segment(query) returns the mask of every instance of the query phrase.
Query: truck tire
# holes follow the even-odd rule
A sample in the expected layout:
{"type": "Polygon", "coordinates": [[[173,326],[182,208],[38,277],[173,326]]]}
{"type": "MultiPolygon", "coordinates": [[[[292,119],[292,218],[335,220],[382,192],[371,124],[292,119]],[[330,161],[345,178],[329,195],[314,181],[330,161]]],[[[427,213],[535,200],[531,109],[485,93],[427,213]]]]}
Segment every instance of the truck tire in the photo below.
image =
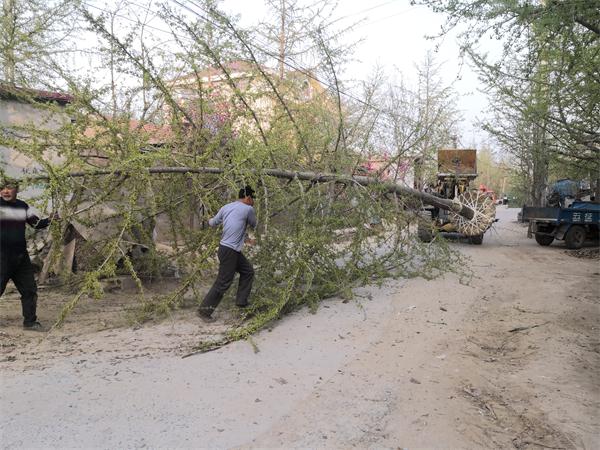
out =
{"type": "Polygon", "coordinates": [[[565,236],[566,247],[570,249],[578,249],[582,247],[585,241],[586,235],[586,231],[584,227],[578,225],[574,225],[570,227],[565,236]]]}
{"type": "Polygon", "coordinates": [[[554,237],[549,235],[537,233],[535,235],[535,239],[538,244],[542,246],[548,246],[554,241],[554,237]]]}
{"type": "Polygon", "coordinates": [[[471,236],[469,236],[469,242],[472,244],[477,245],[481,245],[483,241],[483,234],[479,234],[481,235],[471,236]]]}

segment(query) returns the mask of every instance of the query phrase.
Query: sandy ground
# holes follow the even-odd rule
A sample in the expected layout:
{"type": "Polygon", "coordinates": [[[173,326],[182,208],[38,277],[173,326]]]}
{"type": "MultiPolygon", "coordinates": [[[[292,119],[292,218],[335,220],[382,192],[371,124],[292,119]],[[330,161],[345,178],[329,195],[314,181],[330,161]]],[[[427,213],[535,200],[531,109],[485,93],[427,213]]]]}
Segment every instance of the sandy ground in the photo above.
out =
{"type": "MultiPolygon", "coordinates": [[[[575,258],[560,242],[546,248],[525,237],[526,229],[515,221],[517,209],[499,208],[496,228],[487,233],[482,247],[456,242],[452,244],[471,258],[475,277],[467,286],[453,276],[431,281],[420,279],[388,282],[383,288],[359,288],[355,301],[344,303],[338,298],[325,302],[315,315],[300,310],[255,336],[252,342],[237,342],[213,352],[182,358],[198,340],[223,332],[235,320],[235,313],[221,310],[217,324],[205,325],[193,316],[193,309],[178,311],[168,320],[134,329],[107,319],[106,311],[115,311],[111,317],[122,317],[122,299],[117,294],[101,301],[87,301],[72,315],[63,329],[36,336],[19,329],[19,304],[15,294],[6,295],[0,303],[1,348],[0,437],[1,448],[184,448],[291,448],[515,448],[519,449],[600,448],[600,265],[598,259],[575,258]]],[[[40,318],[49,322],[54,310],[52,293],[41,291],[40,318]]]]}

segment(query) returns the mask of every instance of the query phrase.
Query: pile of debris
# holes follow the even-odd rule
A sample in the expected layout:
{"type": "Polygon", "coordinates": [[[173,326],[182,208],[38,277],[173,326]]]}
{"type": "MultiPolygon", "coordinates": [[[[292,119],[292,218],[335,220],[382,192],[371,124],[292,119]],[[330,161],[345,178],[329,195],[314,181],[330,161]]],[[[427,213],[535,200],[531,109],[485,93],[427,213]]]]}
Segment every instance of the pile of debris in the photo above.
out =
{"type": "Polygon", "coordinates": [[[571,256],[584,259],[600,259],[600,247],[596,246],[594,247],[588,247],[575,250],[567,250],[564,252],[571,256]]]}

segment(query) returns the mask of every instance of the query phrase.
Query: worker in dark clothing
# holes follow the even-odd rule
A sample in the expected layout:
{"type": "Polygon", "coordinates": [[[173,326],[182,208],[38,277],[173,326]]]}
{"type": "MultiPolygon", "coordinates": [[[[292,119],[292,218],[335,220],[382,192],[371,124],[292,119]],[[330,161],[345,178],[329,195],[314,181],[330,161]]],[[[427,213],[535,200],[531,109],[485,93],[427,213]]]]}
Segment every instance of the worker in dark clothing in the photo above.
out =
{"type": "Polygon", "coordinates": [[[32,213],[26,202],[17,199],[18,185],[16,181],[1,177],[0,183],[0,297],[4,292],[8,282],[12,280],[21,296],[22,311],[24,319],[23,327],[28,330],[40,331],[44,329],[37,320],[36,312],[37,300],[37,287],[34,277],[34,269],[27,250],[25,234],[26,223],[36,229],[46,228],[49,224],[51,219],[40,219],[32,213]]]}
{"type": "Polygon", "coordinates": [[[222,299],[223,295],[231,285],[236,272],[240,274],[236,300],[236,305],[242,308],[248,306],[248,299],[252,286],[254,275],[254,270],[251,264],[241,252],[245,238],[247,225],[255,229],[257,223],[254,208],[254,191],[249,185],[239,191],[239,199],[224,206],[218,211],[217,215],[209,220],[209,225],[213,227],[223,224],[223,232],[218,250],[219,268],[217,279],[204,299],[197,314],[205,321],[210,322],[214,320],[211,315],[222,299]]]}

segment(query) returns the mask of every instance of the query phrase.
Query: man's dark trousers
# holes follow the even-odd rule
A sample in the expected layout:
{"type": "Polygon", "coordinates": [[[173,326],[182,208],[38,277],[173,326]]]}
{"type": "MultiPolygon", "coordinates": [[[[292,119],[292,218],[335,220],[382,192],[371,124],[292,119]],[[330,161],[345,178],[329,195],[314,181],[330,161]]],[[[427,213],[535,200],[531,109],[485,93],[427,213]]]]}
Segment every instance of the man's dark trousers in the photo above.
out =
{"type": "Polygon", "coordinates": [[[34,277],[34,269],[27,251],[23,252],[11,252],[4,251],[0,253],[0,296],[4,293],[7,283],[11,278],[21,296],[22,311],[25,324],[36,322],[37,286],[34,277]]]}
{"type": "Polygon", "coordinates": [[[222,299],[223,295],[231,285],[236,272],[240,273],[239,284],[236,297],[236,305],[244,307],[248,304],[248,298],[250,294],[254,277],[254,271],[251,264],[243,254],[220,244],[218,251],[218,257],[220,264],[217,279],[204,299],[199,310],[202,315],[210,316],[222,299]]]}

